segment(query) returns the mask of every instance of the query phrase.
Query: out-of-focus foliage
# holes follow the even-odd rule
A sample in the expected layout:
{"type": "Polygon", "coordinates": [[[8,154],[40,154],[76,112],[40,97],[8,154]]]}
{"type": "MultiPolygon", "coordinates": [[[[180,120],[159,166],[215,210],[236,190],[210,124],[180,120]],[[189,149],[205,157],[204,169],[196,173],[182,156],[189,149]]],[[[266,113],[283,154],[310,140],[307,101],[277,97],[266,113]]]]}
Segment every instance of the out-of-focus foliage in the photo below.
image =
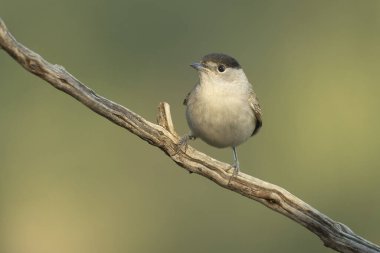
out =
{"type": "MultiPolygon", "coordinates": [[[[379,157],[380,101],[380,1],[329,0],[313,1],[124,1],[120,0],[64,1],[18,1],[2,0],[0,15],[18,40],[50,61],[61,65],[100,94],[122,104],[154,122],[158,101],[166,101],[171,104],[176,130],[183,135],[187,131],[182,100],[197,80],[197,75],[188,65],[208,52],[223,52],[235,56],[243,66],[260,99],[264,114],[262,131],[238,149],[242,171],[282,186],[328,215],[350,226],[355,232],[372,241],[380,243],[379,157]]],[[[329,252],[316,237],[297,224],[248,199],[227,191],[196,175],[190,175],[176,165],[159,150],[95,114],[70,97],[25,71],[6,54],[0,50],[0,252],[9,253],[184,252],[329,252]]],[[[215,149],[198,140],[191,144],[220,160],[231,162],[231,151],[215,149]]]]}

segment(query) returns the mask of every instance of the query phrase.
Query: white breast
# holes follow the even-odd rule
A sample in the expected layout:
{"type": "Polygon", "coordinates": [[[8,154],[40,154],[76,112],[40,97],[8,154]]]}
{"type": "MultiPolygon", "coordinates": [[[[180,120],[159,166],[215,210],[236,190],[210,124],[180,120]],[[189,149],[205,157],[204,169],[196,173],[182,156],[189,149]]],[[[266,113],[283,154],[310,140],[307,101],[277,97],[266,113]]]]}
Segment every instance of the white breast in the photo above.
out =
{"type": "Polygon", "coordinates": [[[186,113],[188,123],[193,135],[200,138],[210,145],[221,148],[228,147],[235,147],[247,140],[252,134],[255,128],[256,120],[248,101],[248,92],[244,89],[231,89],[231,85],[219,85],[217,86],[213,85],[203,86],[197,86],[192,92],[188,101],[186,113]]]}

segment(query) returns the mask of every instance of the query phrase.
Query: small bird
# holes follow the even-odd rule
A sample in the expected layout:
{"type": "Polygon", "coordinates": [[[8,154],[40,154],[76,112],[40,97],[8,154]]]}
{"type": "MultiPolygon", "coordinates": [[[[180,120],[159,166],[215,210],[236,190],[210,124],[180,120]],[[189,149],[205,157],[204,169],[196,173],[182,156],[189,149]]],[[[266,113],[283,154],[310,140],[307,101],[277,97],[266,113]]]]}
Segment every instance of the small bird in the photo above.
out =
{"type": "Polygon", "coordinates": [[[257,97],[242,68],[238,61],[232,57],[221,53],[211,53],[203,57],[202,61],[189,65],[198,71],[199,81],[187,96],[183,102],[186,107],[186,118],[190,129],[190,133],[181,138],[180,144],[187,145],[187,141],[198,137],[210,145],[219,148],[232,147],[233,153],[233,164],[234,170],[233,175],[237,175],[239,171],[239,163],[236,148],[250,137],[256,134],[262,125],[262,112],[257,97]]]}

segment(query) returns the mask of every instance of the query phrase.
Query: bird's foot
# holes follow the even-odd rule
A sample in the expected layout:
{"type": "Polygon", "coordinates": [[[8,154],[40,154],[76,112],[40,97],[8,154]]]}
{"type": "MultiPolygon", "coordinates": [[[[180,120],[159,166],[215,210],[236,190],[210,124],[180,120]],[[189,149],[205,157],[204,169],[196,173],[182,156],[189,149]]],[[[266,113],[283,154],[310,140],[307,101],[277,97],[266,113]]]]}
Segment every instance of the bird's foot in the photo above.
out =
{"type": "Polygon", "coordinates": [[[235,161],[232,165],[232,166],[234,169],[233,174],[232,172],[233,176],[235,176],[239,173],[240,169],[239,161],[235,161]]]}
{"type": "Polygon", "coordinates": [[[185,154],[186,153],[188,145],[188,141],[191,140],[195,140],[196,138],[196,137],[190,134],[185,134],[187,135],[182,136],[179,141],[176,149],[176,153],[174,154],[178,154],[180,150],[183,150],[185,154]]]}
{"type": "Polygon", "coordinates": [[[233,178],[237,176],[240,171],[239,162],[238,161],[234,162],[231,166],[233,167],[233,171],[231,177],[229,179],[228,183],[229,185],[232,179],[233,178]]]}

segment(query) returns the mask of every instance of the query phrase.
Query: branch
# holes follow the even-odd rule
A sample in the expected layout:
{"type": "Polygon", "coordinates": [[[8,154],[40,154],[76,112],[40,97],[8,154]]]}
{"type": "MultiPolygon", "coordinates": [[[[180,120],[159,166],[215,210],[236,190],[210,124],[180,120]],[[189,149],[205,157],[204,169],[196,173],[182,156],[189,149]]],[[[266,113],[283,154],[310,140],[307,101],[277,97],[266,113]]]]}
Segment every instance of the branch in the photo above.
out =
{"type": "Polygon", "coordinates": [[[164,102],[159,104],[159,112],[157,118],[158,125],[148,121],[139,115],[118,104],[98,95],[74,77],[61,66],[49,63],[36,53],[30,50],[15,40],[3,22],[0,18],[0,46],[4,50],[28,71],[38,76],[56,88],[70,95],[89,108],[114,123],[126,129],[152,145],[160,148],[177,164],[190,172],[198,174],[211,180],[220,186],[259,202],[271,209],[282,214],[303,226],[319,237],[323,242],[325,246],[340,252],[350,253],[357,252],[366,252],[371,253],[380,252],[380,247],[360,237],[345,225],[333,220],[282,188],[241,172],[229,182],[233,169],[230,165],[216,160],[204,154],[189,146],[186,150],[178,150],[179,137],[175,132],[171,118],[169,105],[164,102]]]}

